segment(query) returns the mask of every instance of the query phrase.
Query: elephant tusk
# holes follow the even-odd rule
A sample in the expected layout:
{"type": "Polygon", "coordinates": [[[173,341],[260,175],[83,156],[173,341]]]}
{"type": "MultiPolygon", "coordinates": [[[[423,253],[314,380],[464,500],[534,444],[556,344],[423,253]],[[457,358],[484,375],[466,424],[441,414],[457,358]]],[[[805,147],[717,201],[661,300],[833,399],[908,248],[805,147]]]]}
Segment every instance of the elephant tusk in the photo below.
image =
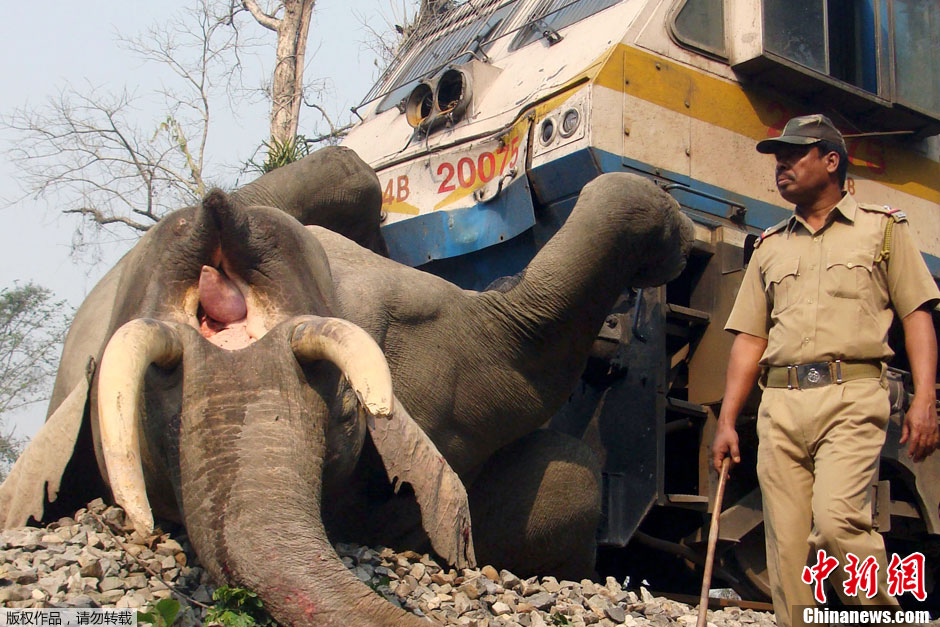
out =
{"type": "Polygon", "coordinates": [[[297,359],[302,363],[319,360],[331,361],[344,373],[362,405],[374,416],[391,418],[394,406],[391,375],[384,355],[380,347],[364,330],[352,323],[343,319],[312,316],[302,316],[295,319],[297,325],[291,334],[291,345],[297,359]]]}
{"type": "Polygon", "coordinates": [[[165,323],[150,319],[137,319],[124,324],[109,340],[101,361],[98,388],[99,426],[104,459],[110,486],[116,502],[122,506],[137,531],[148,534],[154,526],[142,468],[139,435],[139,404],[144,376],[151,363],[167,368],[180,362],[183,354],[182,344],[176,330],[165,323]]]}

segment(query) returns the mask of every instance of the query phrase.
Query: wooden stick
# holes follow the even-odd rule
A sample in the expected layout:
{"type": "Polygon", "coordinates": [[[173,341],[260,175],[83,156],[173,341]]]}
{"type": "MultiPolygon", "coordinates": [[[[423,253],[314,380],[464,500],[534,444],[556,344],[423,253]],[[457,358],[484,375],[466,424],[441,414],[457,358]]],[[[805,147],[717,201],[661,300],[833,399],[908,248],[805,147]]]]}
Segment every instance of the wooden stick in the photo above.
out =
{"type": "Polygon", "coordinates": [[[702,586],[700,595],[698,615],[696,627],[705,627],[706,623],[708,603],[708,597],[711,581],[716,546],[718,538],[719,522],[726,480],[731,461],[730,457],[725,457],[723,460],[712,513],[702,586]]]}

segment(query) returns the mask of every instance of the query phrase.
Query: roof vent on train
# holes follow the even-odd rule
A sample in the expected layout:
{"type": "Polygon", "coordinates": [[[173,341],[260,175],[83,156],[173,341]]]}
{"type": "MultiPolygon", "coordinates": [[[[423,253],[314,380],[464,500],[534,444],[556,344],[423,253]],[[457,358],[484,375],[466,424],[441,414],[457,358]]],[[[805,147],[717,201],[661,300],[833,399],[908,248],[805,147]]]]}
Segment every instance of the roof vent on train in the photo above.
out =
{"type": "Polygon", "coordinates": [[[451,126],[466,118],[473,108],[473,103],[477,102],[501,70],[476,60],[472,60],[458,66],[450,66],[432,78],[418,83],[405,100],[403,108],[408,124],[417,130],[428,133],[445,126],[451,126]]]}
{"type": "Polygon", "coordinates": [[[419,127],[430,118],[434,110],[434,100],[433,86],[427,82],[421,81],[408,96],[405,101],[404,108],[404,112],[409,125],[415,128],[419,127]]]}
{"type": "Polygon", "coordinates": [[[469,104],[471,81],[470,76],[460,69],[450,68],[445,70],[438,81],[435,93],[435,102],[437,109],[441,114],[448,115],[455,120],[461,117],[469,104]]]}

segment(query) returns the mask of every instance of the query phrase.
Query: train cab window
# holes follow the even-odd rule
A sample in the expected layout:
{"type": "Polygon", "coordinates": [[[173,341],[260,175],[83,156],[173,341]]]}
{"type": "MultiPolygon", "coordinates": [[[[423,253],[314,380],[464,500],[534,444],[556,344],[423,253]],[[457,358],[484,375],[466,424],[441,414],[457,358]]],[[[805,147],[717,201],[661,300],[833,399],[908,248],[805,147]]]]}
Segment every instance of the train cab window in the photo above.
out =
{"type": "Polygon", "coordinates": [[[875,0],[848,2],[841,0],[764,0],[765,49],[808,68],[863,89],[874,94],[879,94],[877,50],[879,41],[876,31],[875,0]]]}
{"type": "Polygon", "coordinates": [[[527,19],[525,24],[516,35],[510,45],[510,50],[516,50],[533,42],[544,38],[551,42],[557,37],[558,31],[618,3],[622,0],[544,0],[537,4],[527,19]]]}
{"type": "Polygon", "coordinates": [[[821,105],[834,107],[857,128],[874,131],[905,131],[925,136],[940,132],[940,49],[934,41],[940,29],[940,1],[931,0],[761,0],[758,13],[763,25],[756,34],[762,43],[756,49],[745,46],[732,66],[735,71],[751,76],[757,82],[768,83],[821,105]]]}
{"type": "Polygon", "coordinates": [[[933,0],[893,0],[893,16],[897,95],[897,99],[904,104],[931,113],[936,116],[940,115],[940,48],[935,41],[940,29],[940,4],[933,0]]]}
{"type": "Polygon", "coordinates": [[[725,59],[726,55],[723,0],[677,0],[671,10],[669,24],[672,35],[682,44],[725,59]]]}

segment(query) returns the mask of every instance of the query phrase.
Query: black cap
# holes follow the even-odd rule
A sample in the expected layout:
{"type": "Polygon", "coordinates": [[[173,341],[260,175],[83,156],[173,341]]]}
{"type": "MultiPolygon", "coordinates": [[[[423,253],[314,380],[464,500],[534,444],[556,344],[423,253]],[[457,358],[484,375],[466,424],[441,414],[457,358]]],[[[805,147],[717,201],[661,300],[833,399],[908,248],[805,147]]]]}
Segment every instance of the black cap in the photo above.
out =
{"type": "Polygon", "coordinates": [[[759,141],[756,147],[759,152],[767,154],[774,153],[782,144],[801,145],[810,145],[823,140],[828,140],[840,146],[845,152],[845,144],[842,136],[826,115],[818,114],[795,117],[788,121],[780,136],[759,141]]]}

